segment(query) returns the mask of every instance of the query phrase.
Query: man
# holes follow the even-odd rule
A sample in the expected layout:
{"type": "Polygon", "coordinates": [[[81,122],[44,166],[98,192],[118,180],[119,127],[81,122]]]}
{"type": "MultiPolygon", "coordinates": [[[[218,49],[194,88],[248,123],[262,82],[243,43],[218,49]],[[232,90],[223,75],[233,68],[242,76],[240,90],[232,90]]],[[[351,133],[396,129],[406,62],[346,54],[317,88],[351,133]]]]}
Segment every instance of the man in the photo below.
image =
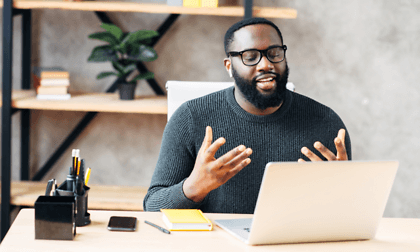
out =
{"type": "Polygon", "coordinates": [[[157,211],[162,208],[198,208],[206,212],[235,213],[253,213],[266,163],[273,161],[293,161],[346,160],[351,157],[350,141],[343,122],[331,109],[309,98],[287,90],[288,68],[285,54],[287,48],[283,43],[282,35],[276,25],[266,19],[256,18],[241,21],[230,27],[225,36],[225,50],[227,57],[224,61],[225,68],[236,83],[233,87],[184,103],[173,115],[165,128],[160,154],[150,187],[144,201],[144,210],[149,211],[157,211]]]}

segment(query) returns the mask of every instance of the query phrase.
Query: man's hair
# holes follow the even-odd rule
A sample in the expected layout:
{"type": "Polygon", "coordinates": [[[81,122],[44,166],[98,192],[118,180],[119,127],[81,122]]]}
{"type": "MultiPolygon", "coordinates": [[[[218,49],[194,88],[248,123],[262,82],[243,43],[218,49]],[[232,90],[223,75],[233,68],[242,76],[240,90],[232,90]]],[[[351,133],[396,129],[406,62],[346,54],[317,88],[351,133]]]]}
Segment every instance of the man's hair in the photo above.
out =
{"type": "Polygon", "coordinates": [[[231,26],[227,31],[224,38],[224,47],[226,55],[227,57],[228,55],[228,49],[231,44],[234,40],[234,33],[238,30],[246,26],[253,25],[262,24],[266,24],[272,26],[277,32],[283,44],[283,40],[282,35],[278,27],[272,22],[264,18],[248,18],[250,19],[245,19],[238,22],[231,26]]]}

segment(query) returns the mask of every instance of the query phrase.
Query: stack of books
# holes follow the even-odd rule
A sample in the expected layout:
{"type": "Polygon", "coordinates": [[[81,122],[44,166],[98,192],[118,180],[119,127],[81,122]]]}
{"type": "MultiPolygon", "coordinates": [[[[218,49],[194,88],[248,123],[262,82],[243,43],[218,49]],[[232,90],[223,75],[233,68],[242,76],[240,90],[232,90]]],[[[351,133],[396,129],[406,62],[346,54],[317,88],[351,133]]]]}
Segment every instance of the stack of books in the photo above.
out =
{"type": "Polygon", "coordinates": [[[71,98],[71,96],[68,92],[68,88],[70,84],[69,76],[69,72],[59,67],[45,68],[39,67],[35,67],[33,72],[34,86],[36,90],[37,95],[37,99],[48,100],[66,100],[71,98]]]}
{"type": "Polygon", "coordinates": [[[180,6],[196,8],[202,7],[209,8],[214,8],[218,7],[218,0],[167,0],[167,4],[169,5],[176,6],[180,6]]]}

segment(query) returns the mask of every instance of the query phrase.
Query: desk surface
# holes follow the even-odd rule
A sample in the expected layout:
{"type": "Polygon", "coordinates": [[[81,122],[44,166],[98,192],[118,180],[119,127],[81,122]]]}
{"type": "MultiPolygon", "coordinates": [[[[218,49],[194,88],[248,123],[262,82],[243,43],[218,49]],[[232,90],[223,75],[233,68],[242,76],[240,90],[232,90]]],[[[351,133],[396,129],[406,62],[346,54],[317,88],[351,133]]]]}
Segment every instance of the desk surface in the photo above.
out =
{"type": "MultiPolygon", "coordinates": [[[[332,251],[394,251],[403,252],[420,251],[420,219],[396,219],[384,218],[381,222],[375,239],[366,241],[337,242],[302,244],[295,244],[260,246],[248,246],[216,226],[212,232],[201,231],[195,232],[171,232],[170,236],[144,223],[144,220],[148,220],[159,225],[164,226],[160,213],[146,212],[100,211],[90,211],[92,223],[85,227],[77,227],[77,237],[72,241],[34,240],[34,209],[22,209],[0,246],[0,252],[9,251],[53,251],[68,252],[81,251],[153,251],[180,251],[184,252],[193,251],[229,252],[236,251],[319,251],[327,252],[332,251]],[[111,232],[106,229],[109,217],[114,215],[121,216],[134,216],[138,218],[138,229],[134,232],[111,232]]],[[[248,217],[252,215],[206,214],[211,220],[236,217],[248,217]]]]}

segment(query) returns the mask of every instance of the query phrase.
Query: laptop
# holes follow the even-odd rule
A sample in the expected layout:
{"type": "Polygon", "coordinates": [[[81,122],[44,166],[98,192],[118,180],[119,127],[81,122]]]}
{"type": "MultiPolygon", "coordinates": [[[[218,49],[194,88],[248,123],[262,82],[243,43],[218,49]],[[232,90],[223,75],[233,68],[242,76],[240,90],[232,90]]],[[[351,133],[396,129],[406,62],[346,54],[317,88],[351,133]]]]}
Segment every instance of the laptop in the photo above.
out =
{"type": "Polygon", "coordinates": [[[267,164],[263,177],[253,217],[252,219],[225,219],[215,220],[215,224],[249,245],[315,242],[359,240],[365,240],[374,238],[378,225],[382,217],[398,167],[398,161],[339,161],[335,162],[272,162],[267,164]]]}

